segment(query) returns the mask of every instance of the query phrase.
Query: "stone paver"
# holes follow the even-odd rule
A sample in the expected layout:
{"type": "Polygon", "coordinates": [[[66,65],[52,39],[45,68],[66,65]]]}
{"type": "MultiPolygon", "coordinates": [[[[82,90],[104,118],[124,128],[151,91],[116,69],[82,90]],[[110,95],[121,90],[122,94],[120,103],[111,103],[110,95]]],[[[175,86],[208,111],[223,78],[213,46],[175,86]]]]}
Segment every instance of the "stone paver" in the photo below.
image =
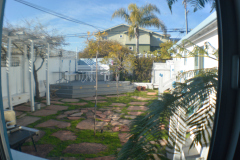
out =
{"type": "Polygon", "coordinates": [[[40,106],[41,108],[46,107],[46,103],[44,104],[45,103],[40,103],[40,106]]]}
{"type": "Polygon", "coordinates": [[[81,112],[83,113],[87,113],[89,111],[86,109],[82,109],[81,112]]]}
{"type": "MultiPolygon", "coordinates": [[[[45,131],[43,131],[39,130],[39,135],[37,135],[33,136],[34,143],[35,142],[36,142],[40,140],[45,134],[45,131]]],[[[32,139],[30,138],[25,142],[32,142],[32,139]]]]}
{"type": "Polygon", "coordinates": [[[127,105],[123,103],[113,103],[109,106],[113,106],[124,107],[127,105]]]}
{"type": "Polygon", "coordinates": [[[17,119],[17,124],[21,126],[26,126],[35,122],[41,118],[38,117],[27,116],[17,119]]]}
{"type": "Polygon", "coordinates": [[[79,117],[84,113],[80,112],[79,112],[77,113],[72,114],[69,116],[74,117],[79,117]]]}
{"type": "Polygon", "coordinates": [[[115,109],[117,110],[114,110],[114,112],[119,113],[123,112],[119,109],[115,109]]]}
{"type": "Polygon", "coordinates": [[[123,125],[123,124],[117,121],[111,121],[111,125],[114,126],[123,125]]]}
{"type": "Polygon", "coordinates": [[[113,132],[119,132],[120,131],[120,127],[118,126],[114,126],[112,129],[113,132]]]}
{"type": "Polygon", "coordinates": [[[21,147],[22,151],[22,152],[26,153],[39,157],[45,158],[50,151],[54,149],[54,146],[50,144],[43,144],[41,145],[36,145],[37,151],[37,153],[35,150],[33,146],[23,146],[21,147]]]}
{"type": "Polygon", "coordinates": [[[96,111],[96,114],[102,114],[102,111],[96,111]]]}
{"type": "MultiPolygon", "coordinates": [[[[57,100],[52,100],[51,99],[50,104],[65,104],[61,102],[60,102],[57,100]]],[[[46,103],[46,100],[44,100],[40,102],[45,103],[46,103]]]]}
{"type": "Polygon", "coordinates": [[[129,134],[127,133],[119,133],[118,135],[121,143],[122,145],[126,143],[127,142],[129,138],[129,134]]]}
{"type": "Polygon", "coordinates": [[[133,115],[137,115],[135,116],[143,114],[145,112],[128,112],[128,114],[133,115]]]}
{"type": "Polygon", "coordinates": [[[122,94],[120,95],[116,96],[118,95],[113,95],[105,96],[111,98],[116,97],[120,96],[118,97],[124,96],[128,96],[126,94],[122,94]]]}
{"type": "Polygon", "coordinates": [[[52,101],[49,103],[54,104],[64,104],[64,103],[57,101],[52,101]]]}
{"type": "Polygon", "coordinates": [[[120,127],[120,130],[123,132],[129,132],[130,130],[128,126],[124,125],[120,127]]]}
{"type": "Polygon", "coordinates": [[[72,105],[83,106],[89,104],[85,102],[81,102],[79,103],[69,103],[72,105]]]}
{"type": "Polygon", "coordinates": [[[104,156],[106,157],[101,157],[91,158],[87,158],[84,160],[116,160],[116,158],[114,157],[108,156],[104,156]]]}
{"type": "Polygon", "coordinates": [[[58,138],[62,141],[71,140],[76,140],[77,136],[75,136],[75,134],[70,131],[65,131],[61,130],[63,131],[58,131],[52,134],[52,136],[54,136],[58,138]]]}
{"type": "Polygon", "coordinates": [[[49,110],[43,109],[45,110],[39,110],[32,113],[31,115],[38,116],[47,116],[52,115],[57,113],[57,110],[49,110]]]}
{"type": "Polygon", "coordinates": [[[23,105],[14,107],[14,110],[19,111],[24,111],[27,112],[25,111],[30,112],[31,110],[32,109],[28,106],[21,106],[23,105]]]}
{"type": "Polygon", "coordinates": [[[137,116],[131,115],[125,115],[125,118],[135,119],[137,116]]]}
{"type": "Polygon", "coordinates": [[[60,101],[65,102],[78,102],[80,100],[78,99],[63,99],[60,101]]]}
{"type": "Polygon", "coordinates": [[[47,121],[39,124],[36,126],[34,127],[51,127],[55,126],[59,128],[64,128],[69,127],[72,125],[70,123],[61,121],[58,121],[50,119],[50,120],[47,121]]]}
{"type": "Polygon", "coordinates": [[[66,115],[72,114],[78,112],[79,112],[79,110],[70,110],[63,113],[66,115]]]}
{"type": "Polygon", "coordinates": [[[63,98],[51,98],[52,101],[58,101],[62,99],[63,98]]]}
{"type": "Polygon", "coordinates": [[[23,113],[24,112],[16,111],[15,110],[15,115],[18,116],[22,115],[23,113]]]}
{"type": "Polygon", "coordinates": [[[139,100],[151,100],[151,98],[147,98],[136,96],[130,96],[133,98],[139,100]]]}
{"type": "MultiPolygon", "coordinates": [[[[106,103],[108,101],[97,101],[97,103],[106,103]]],[[[95,101],[90,101],[93,103],[95,103],[95,101]]]]}
{"type": "Polygon", "coordinates": [[[128,104],[133,105],[145,105],[149,102],[131,102],[128,104]]]}
{"type": "Polygon", "coordinates": [[[111,120],[111,118],[96,118],[105,122],[110,122],[111,120]]]}
{"type": "Polygon", "coordinates": [[[94,116],[93,112],[87,112],[85,113],[87,117],[88,118],[93,118],[94,116]]]}
{"type": "Polygon", "coordinates": [[[82,117],[66,117],[70,120],[77,120],[81,118],[82,117]]]}
{"type": "Polygon", "coordinates": [[[144,111],[148,110],[148,108],[144,106],[130,106],[126,109],[129,110],[140,110],[144,111]]]}
{"type": "Polygon", "coordinates": [[[112,120],[116,121],[120,119],[121,114],[113,114],[111,117],[112,120]]]}
{"type": "Polygon", "coordinates": [[[102,113],[106,115],[111,115],[113,113],[110,111],[106,111],[102,113]]]}
{"type": "Polygon", "coordinates": [[[158,94],[155,92],[147,92],[147,95],[150,95],[153,96],[158,94]]]}
{"type": "Polygon", "coordinates": [[[96,154],[107,149],[107,146],[99,143],[89,143],[83,142],[85,143],[73,144],[69,145],[64,151],[63,149],[63,153],[81,154],[96,154]]]}
{"type": "Polygon", "coordinates": [[[63,114],[64,115],[59,115],[55,118],[60,119],[67,117],[67,115],[63,114]]]}
{"type": "MultiPolygon", "coordinates": [[[[95,100],[95,97],[87,97],[85,98],[81,98],[84,100],[89,100],[90,101],[95,100]]],[[[104,97],[98,96],[97,99],[99,100],[103,100],[108,98],[104,97]]]]}
{"type": "Polygon", "coordinates": [[[130,125],[130,124],[132,121],[133,120],[121,119],[118,121],[123,124],[130,125]]]}
{"type": "Polygon", "coordinates": [[[55,110],[59,111],[66,110],[68,109],[68,106],[52,105],[48,106],[44,109],[55,110]]]}
{"type": "MultiPolygon", "coordinates": [[[[76,127],[76,128],[81,129],[90,129],[88,130],[93,129],[94,129],[94,120],[92,119],[88,119],[84,120],[78,123],[76,127]]],[[[96,124],[96,128],[99,129],[101,129],[109,123],[105,122],[98,122],[97,120],[96,124]]]]}
{"type": "Polygon", "coordinates": [[[91,111],[94,111],[94,107],[90,107],[92,108],[83,108],[91,111]]]}
{"type": "Polygon", "coordinates": [[[19,118],[21,118],[27,115],[26,113],[23,114],[18,117],[19,118]]]}
{"type": "Polygon", "coordinates": [[[106,118],[106,115],[105,114],[97,113],[96,114],[97,116],[101,118],[106,118]]]}

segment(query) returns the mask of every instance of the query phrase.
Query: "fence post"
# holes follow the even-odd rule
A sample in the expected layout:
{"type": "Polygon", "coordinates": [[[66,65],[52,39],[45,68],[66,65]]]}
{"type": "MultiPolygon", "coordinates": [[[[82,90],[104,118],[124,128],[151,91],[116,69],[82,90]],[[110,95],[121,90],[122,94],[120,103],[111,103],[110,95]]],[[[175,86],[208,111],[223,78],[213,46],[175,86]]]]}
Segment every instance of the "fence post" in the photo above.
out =
{"type": "Polygon", "coordinates": [[[13,110],[12,101],[11,90],[10,85],[11,87],[10,82],[11,78],[10,78],[11,62],[11,39],[9,36],[8,41],[7,55],[6,60],[6,68],[7,78],[7,82],[8,98],[8,103],[9,109],[13,110]]]}
{"type": "Polygon", "coordinates": [[[47,45],[46,61],[46,105],[50,105],[50,97],[49,82],[49,55],[50,51],[49,48],[50,50],[49,46],[49,42],[47,45]]]}
{"type": "Polygon", "coordinates": [[[34,47],[34,43],[32,39],[31,42],[31,49],[30,54],[29,65],[30,81],[30,103],[31,111],[35,111],[34,102],[34,95],[33,90],[34,92],[33,85],[34,87],[33,82],[34,82],[33,77],[33,63],[34,47]]]}

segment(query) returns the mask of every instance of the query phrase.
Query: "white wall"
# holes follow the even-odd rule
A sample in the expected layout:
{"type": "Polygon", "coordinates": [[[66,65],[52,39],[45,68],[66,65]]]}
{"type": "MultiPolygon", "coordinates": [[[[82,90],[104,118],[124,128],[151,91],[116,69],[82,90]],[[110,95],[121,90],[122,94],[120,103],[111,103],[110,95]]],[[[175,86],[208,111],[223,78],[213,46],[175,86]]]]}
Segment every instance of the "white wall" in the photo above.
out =
{"type": "MultiPolygon", "coordinates": [[[[13,100],[13,105],[16,105],[29,101],[29,96],[30,88],[29,89],[30,80],[29,82],[30,76],[28,60],[26,57],[25,62],[26,63],[22,63],[23,57],[24,56],[19,56],[20,60],[20,66],[10,68],[10,87],[11,93],[13,100]],[[23,66],[24,64],[25,66],[25,78],[24,78],[23,73],[24,73],[23,66]],[[25,79],[25,88],[24,85],[24,80],[25,79]],[[24,87],[26,92],[24,94],[24,87]]],[[[60,57],[50,57],[49,60],[49,79],[50,84],[55,84],[58,79],[59,81],[61,74],[59,73],[55,73],[53,72],[66,71],[75,72],[75,59],[68,59],[60,57]]],[[[5,110],[8,106],[8,101],[7,94],[8,96],[7,87],[7,78],[6,67],[1,67],[2,87],[2,91],[3,103],[5,110]]],[[[46,61],[45,61],[42,67],[38,72],[38,77],[40,93],[40,96],[45,96],[45,92],[46,88],[44,84],[44,80],[46,80],[46,61]]],[[[42,61],[39,57],[35,63],[37,68],[39,67],[42,61]]],[[[70,80],[74,80],[76,78],[72,76],[70,80]]],[[[35,82],[34,85],[35,87],[35,82]]]]}

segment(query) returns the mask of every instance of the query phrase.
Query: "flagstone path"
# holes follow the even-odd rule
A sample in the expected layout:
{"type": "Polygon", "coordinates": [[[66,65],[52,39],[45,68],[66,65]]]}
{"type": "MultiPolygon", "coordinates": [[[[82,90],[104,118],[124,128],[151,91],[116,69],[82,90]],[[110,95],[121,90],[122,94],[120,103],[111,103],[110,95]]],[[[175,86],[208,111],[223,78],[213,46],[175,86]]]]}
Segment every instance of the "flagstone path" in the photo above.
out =
{"type": "MultiPolygon", "coordinates": [[[[85,158],[85,160],[113,160],[117,159],[113,155],[107,156],[101,153],[109,152],[107,151],[112,149],[105,144],[107,143],[101,144],[101,140],[96,141],[94,140],[88,141],[88,137],[92,137],[94,126],[94,108],[92,103],[95,103],[95,97],[88,97],[86,98],[80,98],[87,102],[83,102],[79,99],[71,99],[55,98],[48,107],[43,105],[42,103],[44,108],[31,113],[31,109],[27,104],[14,107],[16,111],[17,119],[18,124],[26,126],[40,120],[34,127],[40,130],[40,135],[33,137],[37,145],[38,152],[35,152],[33,146],[23,146],[22,148],[23,152],[42,157],[47,157],[53,160],[55,159],[47,156],[52,155],[57,151],[51,152],[54,148],[63,145],[65,145],[59,152],[64,155],[79,154],[97,154],[100,152],[99,157],[93,158],[85,158]],[[52,141],[48,142],[46,138],[41,141],[42,137],[55,137],[62,141],[66,141],[66,143],[55,145],[52,141]],[[81,132],[85,133],[84,137],[81,137],[81,132]],[[45,121],[43,121],[43,117],[47,117],[45,121]],[[83,140],[79,141],[78,137],[83,140]],[[18,118],[23,115],[25,117],[18,118]],[[68,142],[72,140],[72,144],[68,142]],[[43,144],[44,142],[50,144],[43,144]],[[89,131],[89,135],[86,135],[89,131]]],[[[100,107],[96,111],[96,127],[97,133],[107,133],[112,136],[115,135],[120,141],[119,145],[125,144],[129,138],[130,126],[133,120],[139,115],[143,114],[149,107],[145,106],[149,103],[148,100],[152,100],[155,96],[155,92],[146,92],[147,97],[120,95],[118,97],[128,96],[127,102],[123,98],[114,100],[118,95],[110,95],[105,97],[101,96],[98,96],[100,107]],[[146,102],[129,102],[129,98],[133,98],[137,100],[141,100],[146,102]],[[103,106],[105,102],[107,105],[103,106]]],[[[70,157],[56,157],[56,159],[70,160],[77,160],[72,156],[70,157]]],[[[116,152],[120,147],[121,146],[116,146],[116,152]]],[[[103,141],[108,138],[104,136],[102,140],[103,141]]],[[[31,142],[31,140],[27,140],[27,142],[31,142]]],[[[41,101],[46,103],[46,100],[41,101]]]]}

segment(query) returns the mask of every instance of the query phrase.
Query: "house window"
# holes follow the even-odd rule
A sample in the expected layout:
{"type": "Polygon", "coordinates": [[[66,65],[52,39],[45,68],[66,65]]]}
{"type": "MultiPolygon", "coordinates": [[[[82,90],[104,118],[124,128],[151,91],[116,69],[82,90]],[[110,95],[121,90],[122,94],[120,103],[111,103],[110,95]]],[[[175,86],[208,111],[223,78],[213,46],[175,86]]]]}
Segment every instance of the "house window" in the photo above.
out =
{"type": "Polygon", "coordinates": [[[107,40],[107,36],[105,36],[101,38],[104,40],[107,40]]]}
{"type": "Polygon", "coordinates": [[[129,46],[129,49],[132,50],[133,50],[133,46],[129,46]]]}
{"type": "Polygon", "coordinates": [[[157,38],[158,41],[162,40],[160,39],[162,38],[157,38]]]}
{"type": "Polygon", "coordinates": [[[119,37],[122,38],[123,38],[123,35],[121,33],[119,37]]]}

